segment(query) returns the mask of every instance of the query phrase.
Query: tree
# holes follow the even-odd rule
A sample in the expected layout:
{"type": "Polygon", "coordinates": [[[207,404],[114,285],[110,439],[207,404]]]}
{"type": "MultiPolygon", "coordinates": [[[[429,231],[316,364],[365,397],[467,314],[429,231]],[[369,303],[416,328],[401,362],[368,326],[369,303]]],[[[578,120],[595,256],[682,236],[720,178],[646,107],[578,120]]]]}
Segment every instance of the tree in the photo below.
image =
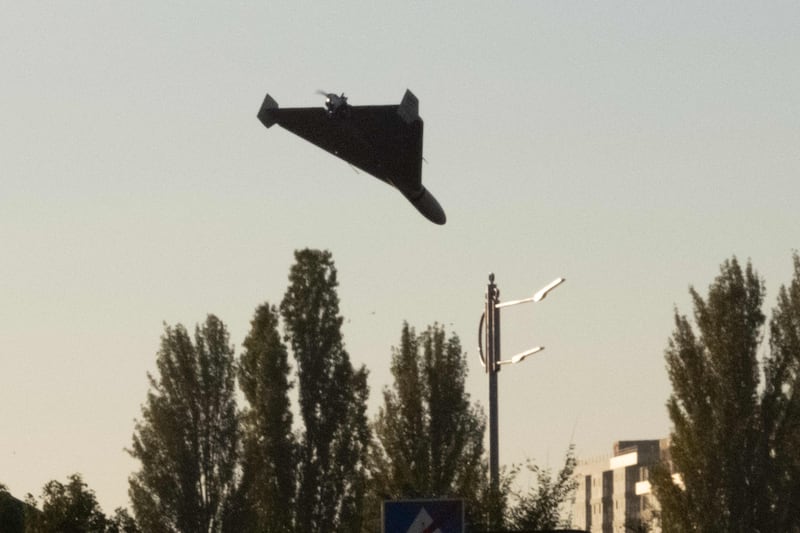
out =
{"type": "Polygon", "coordinates": [[[361,523],[366,474],[366,453],[370,435],[366,414],[366,402],[368,397],[367,372],[364,367],[354,370],[344,346],[341,331],[342,318],[338,315],[337,274],[330,252],[306,249],[295,252],[295,262],[290,271],[290,283],[280,307],[286,334],[285,338],[291,347],[297,366],[299,406],[303,427],[298,444],[297,467],[297,488],[295,526],[297,531],[359,531],[361,523]]]}
{"type": "Polygon", "coordinates": [[[30,495],[27,501],[28,507],[25,519],[26,533],[105,533],[107,524],[107,520],[99,506],[94,493],[83,480],[78,473],[69,476],[67,485],[54,480],[50,481],[44,486],[41,497],[42,501],[41,513],[36,508],[36,500],[30,495]]]}
{"type": "Polygon", "coordinates": [[[106,529],[106,533],[141,533],[135,521],[125,509],[117,508],[113,516],[109,518],[106,529]]]}
{"type": "Polygon", "coordinates": [[[375,441],[371,456],[371,502],[374,510],[383,499],[455,497],[466,499],[471,519],[477,520],[474,510],[479,505],[486,481],[483,440],[485,425],[480,407],[471,404],[469,394],[465,391],[466,361],[458,338],[455,334],[447,338],[444,328],[438,325],[429,326],[419,337],[406,322],[402,329],[399,347],[393,348],[391,370],[395,384],[383,390],[384,402],[374,423],[375,441]]]}
{"type": "Polygon", "coordinates": [[[520,530],[547,530],[569,526],[569,520],[562,519],[562,512],[564,505],[578,486],[578,481],[573,475],[577,464],[574,452],[574,445],[570,445],[565,458],[565,463],[554,480],[550,470],[541,468],[529,460],[526,465],[527,469],[536,476],[537,484],[527,493],[515,493],[517,504],[510,512],[510,521],[513,527],[520,530]]]}
{"type": "Polygon", "coordinates": [[[794,275],[789,287],[784,286],[780,288],[777,300],[777,307],[773,309],[770,324],[770,354],[765,363],[765,387],[761,404],[762,419],[760,456],[765,466],[764,471],[768,486],[769,506],[761,511],[770,521],[765,529],[771,531],[800,531],[800,448],[800,258],[796,252],[793,257],[794,275]]]}
{"type": "Polygon", "coordinates": [[[765,360],[765,388],[759,393],[760,379],[758,353],[765,317],[761,310],[765,286],[749,263],[743,271],[736,258],[724,262],[705,300],[691,288],[697,334],[686,317],[675,314],[675,329],[665,354],[673,392],[666,406],[673,424],[671,451],[672,469],[664,465],[654,471],[652,481],[661,506],[662,523],[665,531],[734,532],[797,530],[796,496],[791,496],[791,486],[797,482],[791,463],[797,464],[797,432],[797,363],[800,344],[796,344],[800,306],[791,300],[800,303],[800,269],[795,255],[795,280],[789,290],[782,289],[771,325],[771,355],[765,360]],[[775,521],[795,514],[794,521],[775,521]],[[673,482],[672,473],[680,475],[680,483],[673,482]]]}
{"type": "Polygon", "coordinates": [[[148,374],[151,389],[142,410],[142,419],[137,421],[130,454],[141,462],[141,468],[129,478],[129,491],[137,521],[146,532],[209,533],[223,530],[222,520],[234,488],[239,436],[234,387],[235,374],[233,352],[225,326],[216,316],[209,315],[202,327],[196,327],[193,344],[185,328],[180,324],[173,328],[166,325],[157,357],[158,380],[148,374]]]}
{"type": "MultiPolygon", "coordinates": [[[[136,524],[125,509],[117,508],[113,517],[107,517],[102,511],[96,499],[95,494],[82,479],[81,475],[76,473],[70,476],[66,485],[54,480],[46,483],[42,491],[42,510],[37,509],[38,501],[28,493],[25,504],[11,497],[16,504],[18,513],[10,517],[0,513],[0,531],[7,533],[21,532],[30,533],[141,533],[136,524]]],[[[0,484],[0,503],[4,495],[4,487],[0,484]]]]}
{"type": "Polygon", "coordinates": [[[765,318],[761,310],[764,287],[749,262],[744,272],[735,258],[722,264],[719,275],[710,287],[707,301],[691,287],[699,338],[685,316],[675,315],[675,330],[666,350],[666,361],[674,392],[666,405],[673,424],[671,454],[674,467],[681,474],[685,491],[674,485],[668,473],[658,473],[654,480],[661,504],[664,527],[680,531],[757,531],[752,503],[759,488],[751,485],[758,424],[757,415],[757,394],[758,378],[757,351],[765,318]]]}
{"type": "Polygon", "coordinates": [[[26,507],[25,503],[12,496],[5,485],[0,482],[0,525],[3,525],[3,533],[23,533],[25,525],[25,521],[26,507]]]}
{"type": "Polygon", "coordinates": [[[238,376],[240,386],[250,407],[243,414],[243,438],[244,444],[242,485],[244,508],[252,513],[250,528],[265,533],[292,532],[292,513],[295,488],[295,471],[296,445],[292,431],[292,417],[288,393],[291,388],[287,350],[278,333],[278,310],[265,304],[257,308],[251,324],[251,329],[243,344],[244,350],[240,360],[238,376]]]}

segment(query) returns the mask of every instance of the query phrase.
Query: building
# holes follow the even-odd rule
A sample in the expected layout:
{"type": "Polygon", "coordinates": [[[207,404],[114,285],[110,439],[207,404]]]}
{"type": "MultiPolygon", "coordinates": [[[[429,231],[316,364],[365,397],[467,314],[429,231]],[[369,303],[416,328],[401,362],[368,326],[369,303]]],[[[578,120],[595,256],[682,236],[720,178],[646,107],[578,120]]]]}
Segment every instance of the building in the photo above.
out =
{"type": "Polygon", "coordinates": [[[654,519],[654,512],[657,508],[657,503],[651,491],[649,480],[650,468],[668,455],[668,439],[653,440],[619,441],[614,444],[612,456],[588,461],[580,461],[575,469],[578,480],[572,511],[572,527],[603,533],[627,533],[641,531],[659,532],[660,528],[654,519]]]}

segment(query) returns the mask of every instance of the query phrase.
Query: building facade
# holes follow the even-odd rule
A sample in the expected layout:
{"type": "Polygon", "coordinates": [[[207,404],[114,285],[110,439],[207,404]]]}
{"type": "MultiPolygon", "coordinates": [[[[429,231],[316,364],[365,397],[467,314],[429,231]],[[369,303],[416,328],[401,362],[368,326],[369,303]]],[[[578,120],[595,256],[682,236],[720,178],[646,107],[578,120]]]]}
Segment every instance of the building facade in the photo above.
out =
{"type": "Polygon", "coordinates": [[[619,441],[614,444],[613,455],[605,458],[579,462],[576,471],[578,482],[572,509],[573,527],[588,531],[605,533],[660,532],[654,513],[657,509],[657,503],[651,491],[649,480],[650,469],[663,458],[668,457],[668,439],[652,440],[619,441]]]}

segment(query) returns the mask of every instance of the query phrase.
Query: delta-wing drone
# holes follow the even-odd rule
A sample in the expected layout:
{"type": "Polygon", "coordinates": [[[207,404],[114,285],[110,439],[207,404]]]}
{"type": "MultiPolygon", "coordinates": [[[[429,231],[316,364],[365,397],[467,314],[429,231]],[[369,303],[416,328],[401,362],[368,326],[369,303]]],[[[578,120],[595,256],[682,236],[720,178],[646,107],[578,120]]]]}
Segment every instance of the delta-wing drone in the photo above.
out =
{"type": "Polygon", "coordinates": [[[440,225],[446,222],[445,213],[438,202],[421,183],[422,164],[423,122],[418,113],[418,100],[408,89],[399,105],[355,106],[349,104],[346,95],[320,92],[326,97],[325,107],[311,108],[280,108],[275,100],[267,93],[258,115],[259,120],[268,128],[277,124],[367,173],[397,188],[414,206],[418,211],[431,221],[440,225]]]}

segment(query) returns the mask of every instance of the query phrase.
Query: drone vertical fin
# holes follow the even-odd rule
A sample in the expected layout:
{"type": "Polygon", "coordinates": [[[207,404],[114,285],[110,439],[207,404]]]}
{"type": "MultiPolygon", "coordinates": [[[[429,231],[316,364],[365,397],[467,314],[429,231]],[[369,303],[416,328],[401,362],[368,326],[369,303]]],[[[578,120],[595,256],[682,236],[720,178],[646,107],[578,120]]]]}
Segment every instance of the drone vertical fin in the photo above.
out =
{"type": "Polygon", "coordinates": [[[409,90],[407,89],[397,111],[398,115],[403,119],[405,123],[409,124],[419,119],[419,103],[417,97],[409,90]]]}
{"type": "Polygon", "coordinates": [[[260,121],[268,128],[277,123],[277,119],[275,115],[275,112],[279,107],[278,103],[268,94],[267,94],[257,115],[260,121]]]}

